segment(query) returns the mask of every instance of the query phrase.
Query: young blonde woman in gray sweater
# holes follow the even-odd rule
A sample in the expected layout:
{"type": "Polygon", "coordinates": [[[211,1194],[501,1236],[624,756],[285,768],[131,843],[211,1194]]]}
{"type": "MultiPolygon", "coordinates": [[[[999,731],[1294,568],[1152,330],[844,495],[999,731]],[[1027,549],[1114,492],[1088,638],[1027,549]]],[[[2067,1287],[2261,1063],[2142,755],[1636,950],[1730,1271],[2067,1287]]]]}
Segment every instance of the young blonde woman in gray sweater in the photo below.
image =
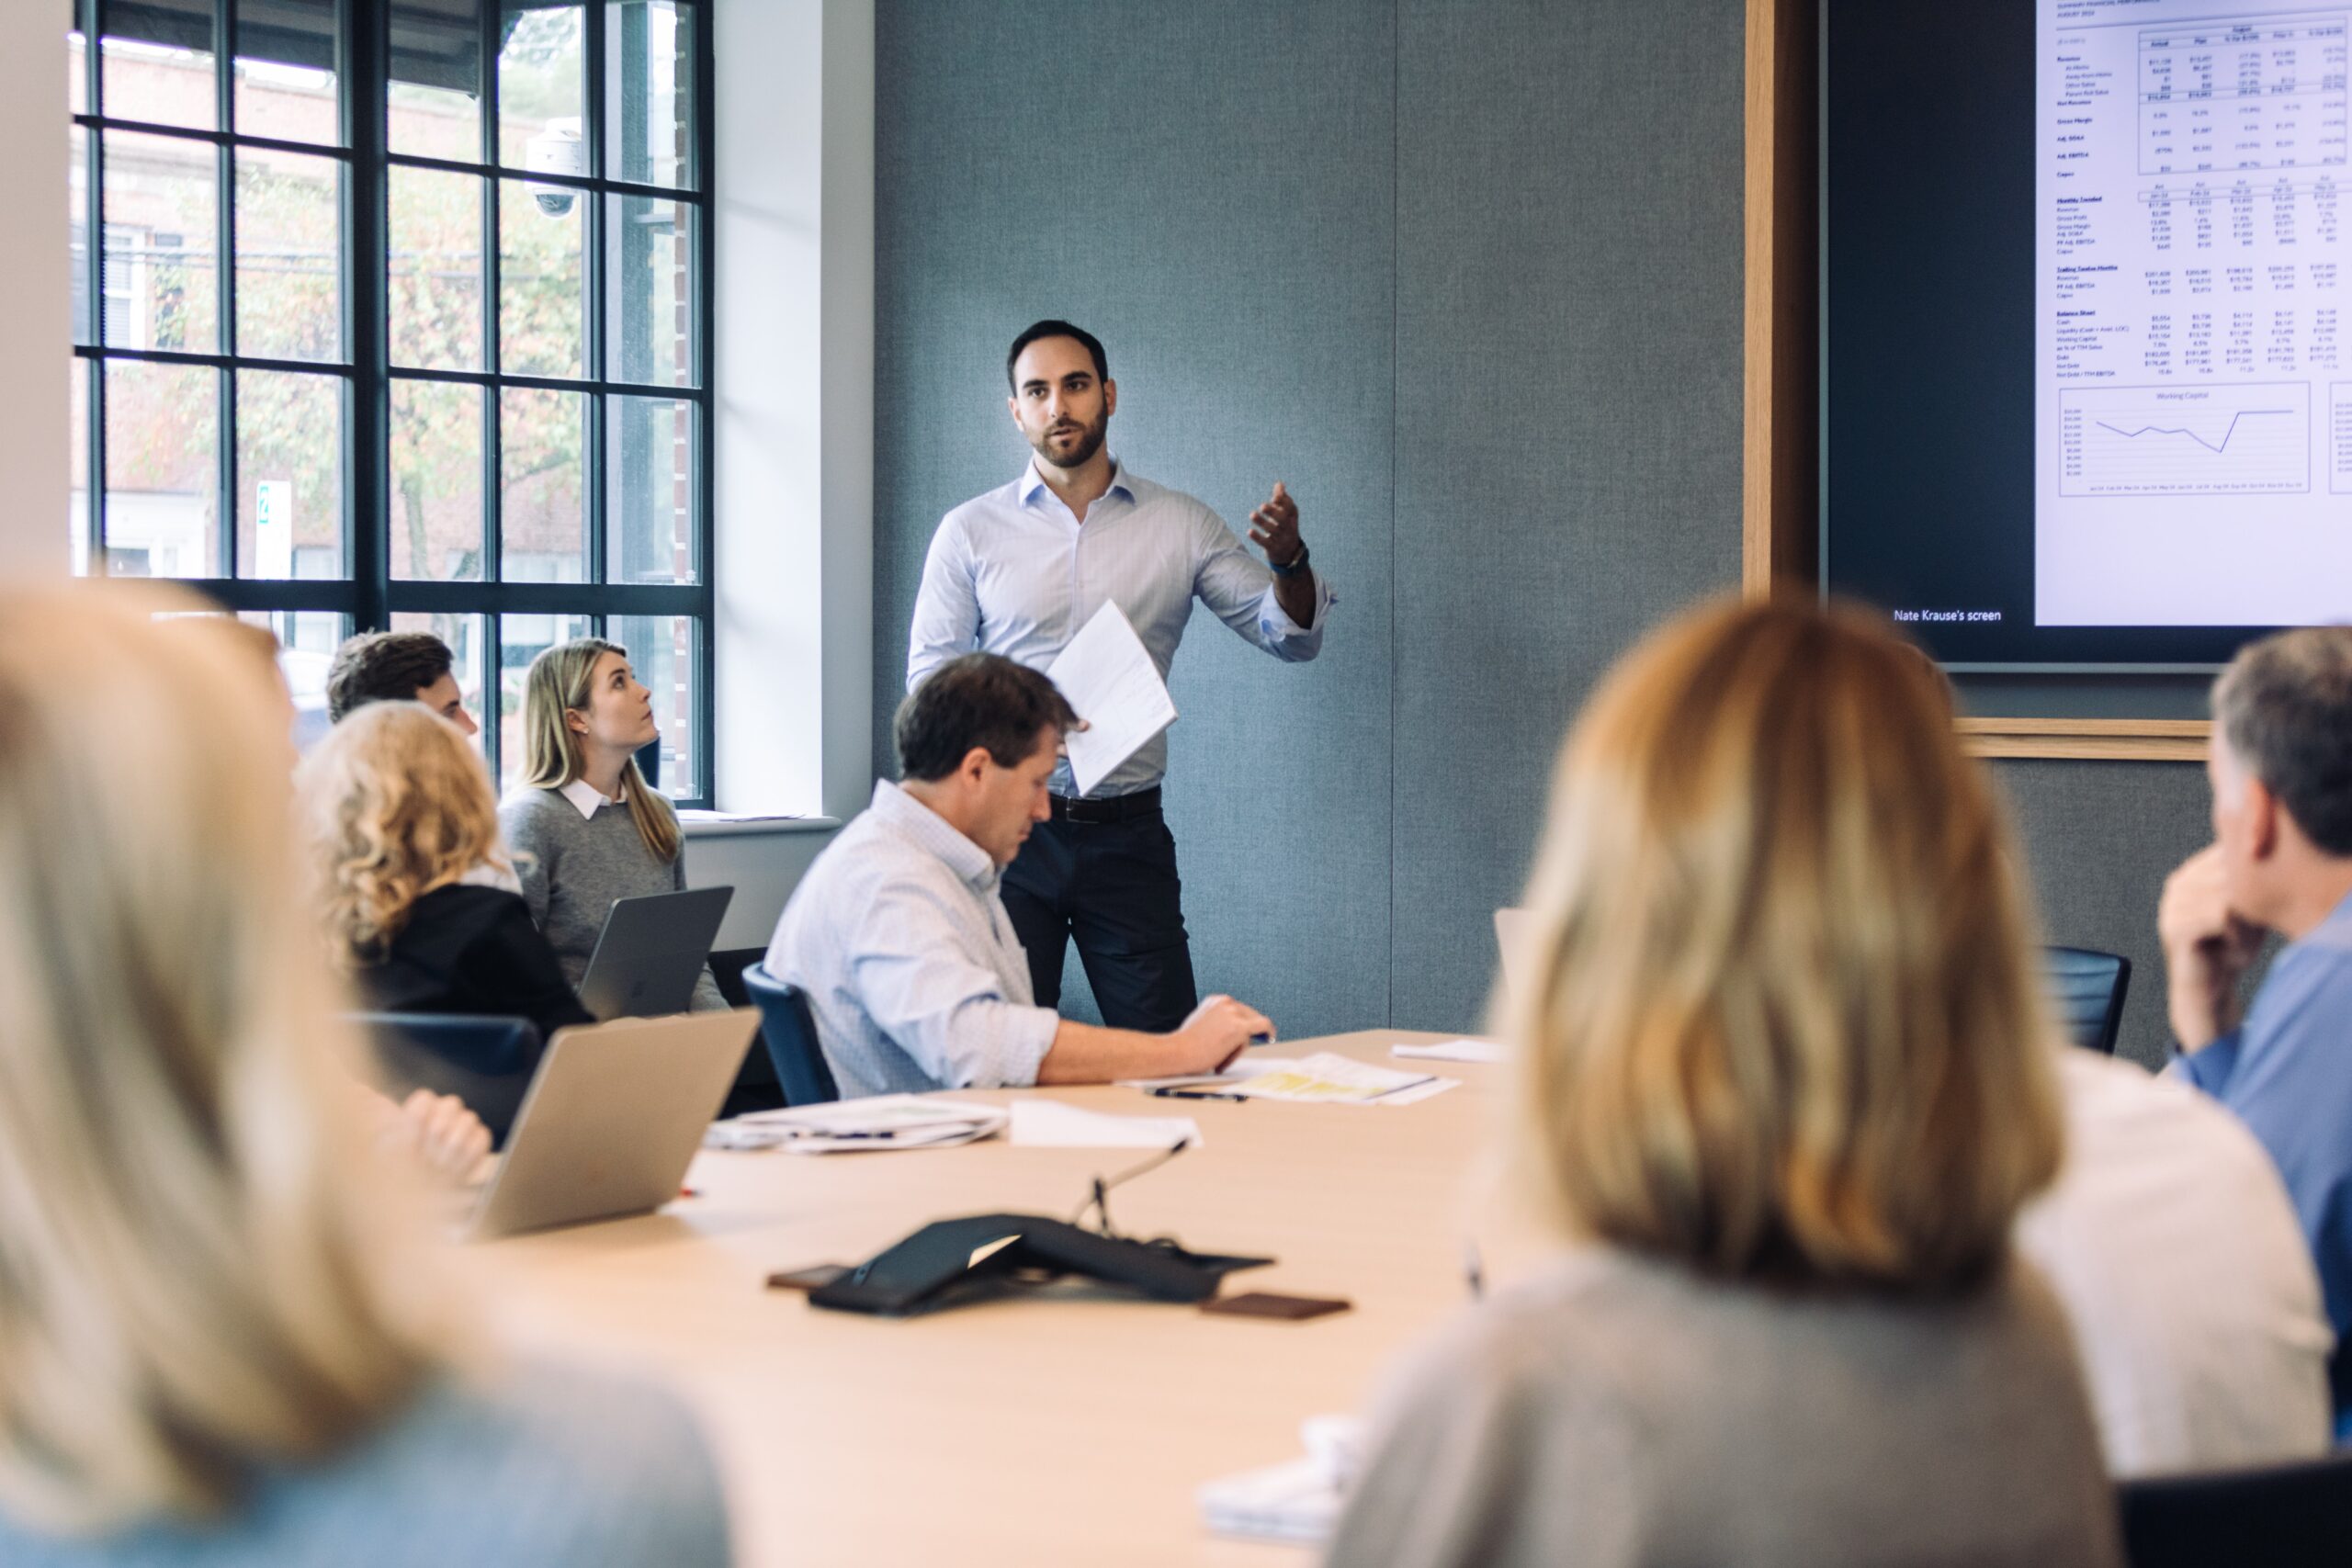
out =
{"type": "Polygon", "coordinates": [[[1522,1053],[1521,1143],[1528,1181],[1564,1223],[1567,1256],[1473,1313],[1429,1349],[1389,1400],[1329,1556],[1336,1568],[1610,1568],[1703,1562],[1769,1568],[1926,1562],[2100,1568],[2119,1562],[2113,1505],[2065,1320],[2051,1293],[2010,1252],[2013,1216],[2059,1169],[2063,1133],[2050,1027],[2038,995],[2029,917],[1989,778],[1960,750],[1938,674],[1880,618],[1783,603],[1710,607],[1650,637],[1604,683],[1565,745],[1529,902],[1536,921],[1532,983],[1512,999],[1522,1053]]]}
{"type": "MultiPolygon", "coordinates": [[[[525,778],[500,806],[501,826],[534,920],[554,948],[567,980],[576,988],[585,973],[611,905],[617,899],[684,889],[683,833],[674,809],[644,778],[634,759],[637,750],[659,739],[649,690],[635,678],[626,649],[600,638],[579,638],[547,649],[530,665],[525,684],[525,778]]],[[[693,1010],[722,1010],[726,1005],[707,965],[695,985],[693,1010]]]]}

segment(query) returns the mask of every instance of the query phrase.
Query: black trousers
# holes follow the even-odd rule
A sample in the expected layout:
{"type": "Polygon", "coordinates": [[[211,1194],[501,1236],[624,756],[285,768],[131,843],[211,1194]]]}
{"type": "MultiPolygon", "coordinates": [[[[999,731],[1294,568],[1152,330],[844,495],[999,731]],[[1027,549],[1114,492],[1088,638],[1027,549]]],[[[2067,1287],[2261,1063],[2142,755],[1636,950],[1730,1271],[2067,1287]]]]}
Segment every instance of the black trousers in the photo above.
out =
{"type": "Polygon", "coordinates": [[[1162,815],[1157,810],[1114,822],[1089,823],[1055,820],[1038,823],[1000,884],[1001,896],[1027,956],[1037,1004],[1058,1006],[1067,946],[1073,938],[1106,1025],[1160,1032],[1177,1029],[1196,1005],[1195,983],[1182,913],[1173,840],[1162,815]]]}

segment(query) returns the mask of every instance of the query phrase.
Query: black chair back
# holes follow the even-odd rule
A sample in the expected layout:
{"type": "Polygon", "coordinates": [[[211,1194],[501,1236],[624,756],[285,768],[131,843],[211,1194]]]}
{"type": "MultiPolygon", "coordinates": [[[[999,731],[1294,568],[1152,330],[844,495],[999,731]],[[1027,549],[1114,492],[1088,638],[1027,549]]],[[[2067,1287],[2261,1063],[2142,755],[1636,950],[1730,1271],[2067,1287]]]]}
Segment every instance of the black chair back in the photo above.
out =
{"type": "Polygon", "coordinates": [[[2130,960],[2119,954],[2075,947],[2052,946],[2043,948],[2045,981],[2052,1002],[2071,1040],[2077,1045],[2109,1055],[2114,1054],[2132,970],[2130,960]]]}
{"type": "Polygon", "coordinates": [[[502,1016],[381,1012],[356,1014],[354,1021],[368,1032],[384,1087],[396,1100],[419,1088],[459,1097],[489,1128],[495,1145],[502,1147],[536,1070],[543,1045],[537,1026],[526,1019],[502,1016]]]}
{"type": "Polygon", "coordinates": [[[2339,1568],[2352,1562],[2352,1451],[2288,1466],[2125,1483],[2118,1491],[2127,1562],[2134,1568],[2199,1568],[2225,1563],[2262,1564],[2266,1568],[2339,1568]]]}
{"type": "Polygon", "coordinates": [[[762,1033],[787,1104],[794,1107],[834,1101],[840,1099],[835,1080],[823,1054],[807,999],[798,988],[777,980],[760,963],[745,968],[742,976],[746,990],[762,1014],[762,1033]]]}

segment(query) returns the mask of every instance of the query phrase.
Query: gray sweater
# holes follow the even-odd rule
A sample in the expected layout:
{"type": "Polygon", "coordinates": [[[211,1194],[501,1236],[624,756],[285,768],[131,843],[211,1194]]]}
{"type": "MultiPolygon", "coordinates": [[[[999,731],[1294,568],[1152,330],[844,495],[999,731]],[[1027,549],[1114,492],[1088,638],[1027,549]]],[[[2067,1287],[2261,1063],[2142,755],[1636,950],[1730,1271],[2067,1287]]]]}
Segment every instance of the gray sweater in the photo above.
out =
{"type": "Polygon", "coordinates": [[[1601,1568],[1707,1563],[1755,1568],[1821,1568],[1866,1563],[2105,1568],[2120,1562],[2112,1498],[2064,1317],[2045,1287],[2023,1267],[1970,1301],[1944,1304],[1792,1298],[1701,1281],[1679,1269],[1595,1247],[1466,1315],[1422,1356],[1385,1404],[1328,1559],[1333,1568],[1601,1568]]]}
{"type": "Polygon", "coordinates": [[[566,1568],[724,1568],[730,1559],[725,1506],[712,1458],[686,1412],[667,1393],[572,1369],[535,1365],[481,1389],[447,1382],[426,1393],[404,1416],[324,1466],[261,1474],[239,1516],[209,1528],[159,1524],[96,1540],[62,1540],[28,1534],[0,1516],[0,1561],[15,1568],[496,1568],[561,1563],[566,1568]]]}
{"type": "MultiPolygon", "coordinates": [[[[576,988],[583,976],[612,904],[617,899],[683,890],[686,886],[682,858],[666,863],[650,852],[626,807],[607,805],[587,818],[558,791],[525,787],[511,793],[500,806],[500,819],[507,846],[514,852],[521,888],[534,919],[556,953],[567,980],[576,988]]],[[[707,966],[695,985],[692,1010],[721,1010],[727,1006],[707,966]]]]}

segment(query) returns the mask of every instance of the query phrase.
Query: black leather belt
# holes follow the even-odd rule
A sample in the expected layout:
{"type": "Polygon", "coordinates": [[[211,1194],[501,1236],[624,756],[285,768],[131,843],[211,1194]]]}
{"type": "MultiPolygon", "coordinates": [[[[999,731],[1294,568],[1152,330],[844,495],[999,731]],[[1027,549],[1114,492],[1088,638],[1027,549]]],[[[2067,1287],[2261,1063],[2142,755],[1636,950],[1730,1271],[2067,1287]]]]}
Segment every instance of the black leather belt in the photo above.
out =
{"type": "Polygon", "coordinates": [[[1096,799],[1072,798],[1055,795],[1051,796],[1052,819],[1084,824],[1102,824],[1156,815],[1161,811],[1161,787],[1154,786],[1127,795],[1096,799]]]}

